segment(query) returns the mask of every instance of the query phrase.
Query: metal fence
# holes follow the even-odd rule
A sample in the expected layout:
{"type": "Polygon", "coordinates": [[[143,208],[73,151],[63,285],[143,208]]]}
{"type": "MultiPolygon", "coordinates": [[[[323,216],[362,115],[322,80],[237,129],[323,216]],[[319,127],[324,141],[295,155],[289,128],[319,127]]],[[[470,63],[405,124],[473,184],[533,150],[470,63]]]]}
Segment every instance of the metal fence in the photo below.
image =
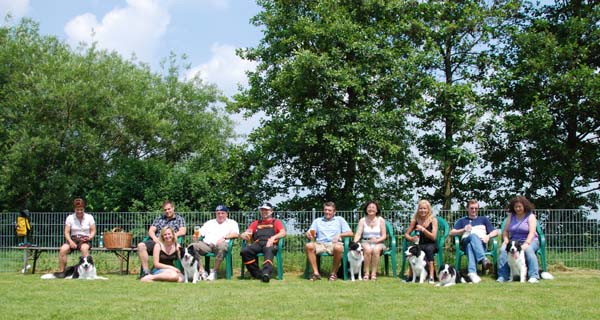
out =
{"type": "MultiPolygon", "coordinates": [[[[557,210],[537,209],[536,213],[547,239],[547,252],[548,264],[555,267],[600,269],[600,253],[598,249],[600,242],[599,232],[600,212],[596,210],[557,210]]],[[[305,262],[304,246],[306,242],[303,233],[307,230],[314,219],[323,215],[319,210],[310,211],[276,211],[275,216],[286,223],[288,235],[284,243],[284,268],[286,272],[295,272],[304,270],[305,262]]],[[[162,212],[91,212],[96,221],[98,234],[113,230],[116,226],[133,234],[133,246],[146,236],[147,230],[153,221],[162,212]]],[[[64,241],[63,235],[64,221],[70,213],[60,212],[30,212],[33,235],[27,240],[39,246],[60,246],[64,241]]],[[[23,241],[15,236],[15,223],[18,213],[1,213],[0,218],[0,272],[18,272],[23,266],[23,251],[10,248],[23,241]]],[[[389,210],[382,214],[394,226],[394,234],[400,247],[404,231],[415,211],[389,210]]],[[[186,220],[189,232],[184,242],[190,243],[192,227],[215,217],[213,212],[186,212],[180,213],[186,220]]],[[[242,232],[254,220],[259,217],[258,211],[230,212],[229,217],[237,221],[242,232]]],[[[101,272],[118,272],[118,258],[108,253],[94,259],[103,261],[99,268],[101,272]]],[[[38,271],[56,269],[58,258],[57,251],[42,256],[38,262],[38,271]]],[[[493,224],[499,229],[506,215],[505,210],[480,210],[480,215],[488,216],[493,224]]],[[[353,230],[364,213],[359,211],[338,211],[337,215],[343,216],[348,222],[353,230]]],[[[448,221],[451,226],[459,218],[466,215],[466,211],[443,211],[436,213],[448,221]]],[[[239,254],[239,241],[234,244],[234,272],[238,272],[241,265],[239,254]]],[[[452,242],[448,239],[445,251],[453,252],[452,242]]],[[[134,253],[132,271],[137,271],[138,262],[134,253]]],[[[453,254],[444,254],[446,262],[452,262],[453,254]]],[[[98,236],[92,245],[97,246],[98,236]]]]}

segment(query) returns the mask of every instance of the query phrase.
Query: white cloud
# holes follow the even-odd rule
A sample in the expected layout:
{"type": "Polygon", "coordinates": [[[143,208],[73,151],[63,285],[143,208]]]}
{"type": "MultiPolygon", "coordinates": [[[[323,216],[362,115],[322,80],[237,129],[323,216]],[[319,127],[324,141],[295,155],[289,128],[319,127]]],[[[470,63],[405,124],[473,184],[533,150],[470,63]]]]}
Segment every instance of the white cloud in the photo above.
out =
{"type": "Polygon", "coordinates": [[[205,6],[211,7],[216,9],[225,10],[230,8],[231,4],[231,0],[169,0],[169,5],[178,5],[176,6],[182,5],[187,6],[194,5],[198,5],[202,7],[207,7],[205,6]]]}
{"type": "Polygon", "coordinates": [[[117,51],[126,58],[130,57],[133,52],[141,61],[148,62],[155,60],[156,52],[170,22],[170,16],[166,7],[157,0],[127,0],[127,6],[123,8],[116,8],[109,12],[99,22],[94,14],[86,13],[76,17],[66,24],[65,29],[70,45],[77,46],[81,41],[90,44],[95,41],[100,48],[117,51]]]}
{"type": "Polygon", "coordinates": [[[235,54],[236,47],[229,45],[225,45],[216,43],[212,45],[210,50],[212,54],[211,59],[207,62],[191,69],[188,74],[190,78],[199,73],[200,78],[207,82],[216,84],[227,96],[232,96],[237,90],[237,84],[247,86],[247,78],[245,72],[256,68],[256,63],[251,61],[243,60],[235,54]]]}
{"type": "MultiPolygon", "coordinates": [[[[237,85],[247,86],[248,82],[245,72],[255,70],[256,66],[256,62],[241,59],[235,53],[236,48],[234,46],[215,43],[211,47],[212,58],[209,61],[193,68],[188,72],[187,77],[190,78],[197,74],[204,82],[213,83],[229,97],[237,92],[237,85]]],[[[246,135],[259,125],[260,120],[265,115],[261,113],[245,120],[241,114],[235,114],[230,117],[236,124],[235,128],[237,133],[243,136],[246,135]]]]}
{"type": "Polygon", "coordinates": [[[29,7],[30,0],[0,0],[0,25],[2,25],[7,14],[11,14],[13,21],[17,21],[24,17],[28,11],[30,6],[29,7]]]}

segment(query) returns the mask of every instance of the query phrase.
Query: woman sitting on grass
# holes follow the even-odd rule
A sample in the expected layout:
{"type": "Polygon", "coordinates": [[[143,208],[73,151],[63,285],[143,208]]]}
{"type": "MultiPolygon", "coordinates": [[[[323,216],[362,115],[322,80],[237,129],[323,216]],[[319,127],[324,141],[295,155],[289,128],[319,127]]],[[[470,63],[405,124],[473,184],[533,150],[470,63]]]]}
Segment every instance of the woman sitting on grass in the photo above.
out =
{"type": "Polygon", "coordinates": [[[171,227],[167,226],[160,231],[160,242],[154,246],[153,255],[153,259],[154,267],[150,275],[147,275],[140,279],[143,282],[161,281],[176,282],[183,282],[184,276],[180,270],[175,265],[175,260],[179,259],[179,245],[176,240],[175,233],[171,227]]]}

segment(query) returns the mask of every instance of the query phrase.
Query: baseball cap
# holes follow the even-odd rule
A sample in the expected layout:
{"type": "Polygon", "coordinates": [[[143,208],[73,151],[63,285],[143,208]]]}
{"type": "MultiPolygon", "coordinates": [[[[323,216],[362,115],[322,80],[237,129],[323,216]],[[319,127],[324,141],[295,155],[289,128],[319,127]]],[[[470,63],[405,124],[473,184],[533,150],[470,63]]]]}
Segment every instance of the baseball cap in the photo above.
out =
{"type": "Polygon", "coordinates": [[[216,211],[220,211],[229,212],[229,209],[224,205],[218,205],[215,210],[216,211]]]}
{"type": "Polygon", "coordinates": [[[273,206],[270,203],[266,202],[262,204],[259,208],[260,209],[264,209],[273,210],[273,206]]]}

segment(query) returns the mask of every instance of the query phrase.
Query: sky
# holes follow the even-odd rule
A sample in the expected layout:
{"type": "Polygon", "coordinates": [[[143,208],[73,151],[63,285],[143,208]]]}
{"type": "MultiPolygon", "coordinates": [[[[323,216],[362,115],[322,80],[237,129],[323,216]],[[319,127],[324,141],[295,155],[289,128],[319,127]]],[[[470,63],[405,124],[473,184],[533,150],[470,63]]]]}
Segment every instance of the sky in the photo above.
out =
{"type": "MultiPolygon", "coordinates": [[[[126,59],[131,59],[133,53],[139,61],[147,63],[154,72],[161,73],[160,62],[169,56],[171,52],[179,56],[185,54],[191,66],[189,77],[199,71],[202,79],[209,83],[214,83],[229,97],[237,91],[238,84],[245,86],[247,82],[245,70],[254,70],[255,63],[243,60],[235,55],[236,48],[256,47],[262,36],[261,30],[251,24],[250,19],[260,11],[254,0],[0,0],[0,25],[6,25],[4,18],[9,12],[13,18],[13,24],[24,17],[30,18],[39,23],[40,34],[55,36],[75,48],[80,42],[91,43],[95,41],[98,47],[119,53],[126,59]]],[[[247,134],[258,124],[260,115],[250,119],[244,119],[238,115],[233,115],[232,119],[236,122],[236,133],[247,134]]]]}

